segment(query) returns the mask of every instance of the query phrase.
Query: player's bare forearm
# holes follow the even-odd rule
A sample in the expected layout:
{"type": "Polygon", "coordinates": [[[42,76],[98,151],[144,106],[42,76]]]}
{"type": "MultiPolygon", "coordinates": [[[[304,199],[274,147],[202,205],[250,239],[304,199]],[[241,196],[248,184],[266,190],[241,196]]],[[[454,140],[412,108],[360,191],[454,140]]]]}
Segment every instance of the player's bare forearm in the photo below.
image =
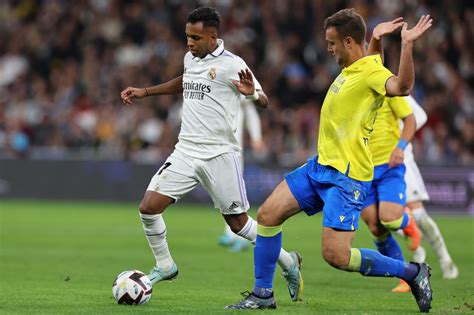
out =
{"type": "Polygon", "coordinates": [[[397,84],[398,86],[398,94],[396,95],[402,96],[400,95],[406,96],[410,94],[413,88],[415,76],[414,72],[413,53],[413,42],[402,41],[401,48],[400,65],[399,63],[398,80],[397,84]]]}
{"type": "Polygon", "coordinates": [[[395,149],[393,150],[389,160],[389,167],[394,167],[403,163],[404,159],[404,150],[406,146],[412,139],[415,133],[416,129],[416,120],[414,114],[410,114],[402,119],[404,124],[400,138],[400,141],[395,149]]]}
{"type": "Polygon", "coordinates": [[[268,98],[266,94],[261,90],[257,90],[258,95],[259,93],[259,98],[255,101],[254,102],[255,105],[260,107],[262,108],[266,108],[268,104],[268,98]]]}
{"type": "Polygon", "coordinates": [[[394,76],[388,79],[386,85],[387,96],[405,96],[409,95],[413,87],[414,83],[415,73],[414,75],[413,52],[413,42],[402,42],[400,60],[399,67],[398,76],[394,76]]]}
{"type": "Polygon", "coordinates": [[[413,54],[413,44],[423,33],[431,27],[433,21],[429,15],[423,15],[415,26],[411,29],[407,29],[407,23],[403,23],[401,34],[401,49],[400,62],[398,76],[395,76],[388,79],[386,84],[387,96],[405,96],[409,94],[413,88],[415,75],[414,73],[413,54]]]}
{"type": "Polygon", "coordinates": [[[372,36],[369,43],[368,47],[367,54],[370,55],[380,54],[382,61],[383,63],[384,61],[384,56],[383,49],[382,38],[381,38],[378,40],[376,39],[372,36]]]}
{"type": "Polygon", "coordinates": [[[183,86],[182,82],[183,80],[183,76],[179,76],[179,77],[173,79],[165,83],[146,88],[147,94],[147,96],[154,95],[166,95],[179,94],[183,92],[183,86]]]}
{"type": "Polygon", "coordinates": [[[400,138],[405,140],[409,143],[411,141],[416,131],[416,120],[414,114],[410,114],[402,119],[403,123],[403,127],[400,138]]]}
{"type": "Polygon", "coordinates": [[[167,82],[166,83],[150,87],[140,88],[128,87],[121,92],[121,98],[123,103],[127,105],[131,105],[134,98],[138,98],[138,99],[146,97],[152,95],[175,94],[182,93],[183,89],[182,84],[182,76],[180,76],[167,82]]]}

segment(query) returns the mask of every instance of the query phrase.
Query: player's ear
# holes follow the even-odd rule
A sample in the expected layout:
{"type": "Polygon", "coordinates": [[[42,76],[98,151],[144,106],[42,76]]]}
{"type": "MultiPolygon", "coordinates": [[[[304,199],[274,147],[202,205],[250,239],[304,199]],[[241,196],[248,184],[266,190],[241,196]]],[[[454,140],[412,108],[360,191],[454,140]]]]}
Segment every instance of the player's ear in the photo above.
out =
{"type": "Polygon", "coordinates": [[[352,38],[351,37],[347,37],[343,39],[343,43],[345,48],[347,49],[351,49],[353,45],[354,42],[352,38]]]}
{"type": "Polygon", "coordinates": [[[218,36],[217,32],[211,32],[210,36],[211,38],[212,44],[215,44],[217,42],[218,36]]]}

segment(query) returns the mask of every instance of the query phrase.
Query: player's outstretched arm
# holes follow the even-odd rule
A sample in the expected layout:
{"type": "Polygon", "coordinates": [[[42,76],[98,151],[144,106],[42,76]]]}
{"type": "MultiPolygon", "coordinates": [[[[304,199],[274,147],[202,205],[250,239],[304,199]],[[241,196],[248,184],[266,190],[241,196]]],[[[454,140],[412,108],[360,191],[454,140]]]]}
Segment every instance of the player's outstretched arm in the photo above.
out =
{"type": "Polygon", "coordinates": [[[399,17],[391,21],[377,24],[372,32],[372,36],[369,43],[367,53],[369,54],[367,55],[380,54],[383,62],[384,60],[383,48],[382,39],[383,36],[392,33],[398,29],[403,26],[403,17],[399,17]]]}
{"type": "Polygon", "coordinates": [[[161,95],[178,94],[183,92],[182,81],[182,76],[173,79],[163,84],[158,85],[150,87],[142,88],[127,87],[126,89],[121,92],[121,98],[123,103],[127,105],[131,105],[134,98],[138,98],[139,99],[147,96],[156,95],[161,95]]]}
{"type": "Polygon", "coordinates": [[[403,127],[400,138],[400,141],[397,146],[392,152],[389,162],[389,167],[393,167],[403,163],[404,159],[404,149],[412,139],[416,131],[416,120],[413,113],[403,118],[402,119],[403,123],[403,127]]]}
{"type": "Polygon", "coordinates": [[[255,105],[265,108],[268,104],[268,98],[265,93],[261,90],[256,90],[251,71],[248,69],[244,69],[246,70],[242,70],[238,73],[239,77],[239,81],[235,80],[231,81],[240,93],[246,96],[246,98],[254,102],[255,105]]]}
{"type": "Polygon", "coordinates": [[[427,30],[432,26],[432,20],[429,15],[423,15],[415,26],[411,29],[407,29],[407,23],[403,23],[401,34],[401,52],[398,76],[394,76],[388,79],[386,83],[387,96],[404,96],[409,95],[413,87],[414,81],[413,47],[413,43],[427,30]]]}

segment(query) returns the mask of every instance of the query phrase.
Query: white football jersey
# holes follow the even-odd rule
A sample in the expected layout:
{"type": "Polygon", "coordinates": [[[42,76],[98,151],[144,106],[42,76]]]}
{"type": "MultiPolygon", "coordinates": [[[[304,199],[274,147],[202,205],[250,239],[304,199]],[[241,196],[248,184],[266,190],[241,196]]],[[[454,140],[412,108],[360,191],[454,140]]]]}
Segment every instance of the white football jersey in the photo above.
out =
{"type": "MultiPolygon", "coordinates": [[[[419,130],[427,121],[427,114],[414,98],[410,95],[406,97],[406,99],[412,109],[416,122],[416,130],[419,130]]],[[[405,161],[412,160],[414,160],[413,148],[411,143],[409,143],[405,149],[405,152],[404,157],[405,161]]],[[[404,129],[403,128],[403,121],[399,119],[400,130],[404,129]]]]}
{"type": "MultiPolygon", "coordinates": [[[[240,102],[244,97],[233,85],[232,80],[239,81],[238,72],[248,68],[247,64],[239,57],[225,50],[223,41],[218,38],[218,46],[215,51],[203,58],[195,57],[189,52],[184,56],[183,90],[183,103],[181,129],[178,138],[179,140],[175,148],[190,156],[203,159],[211,158],[226,152],[240,151],[240,147],[235,133],[237,128],[240,106],[240,102]]],[[[262,90],[261,86],[254,76],[255,89],[262,90]]]]}

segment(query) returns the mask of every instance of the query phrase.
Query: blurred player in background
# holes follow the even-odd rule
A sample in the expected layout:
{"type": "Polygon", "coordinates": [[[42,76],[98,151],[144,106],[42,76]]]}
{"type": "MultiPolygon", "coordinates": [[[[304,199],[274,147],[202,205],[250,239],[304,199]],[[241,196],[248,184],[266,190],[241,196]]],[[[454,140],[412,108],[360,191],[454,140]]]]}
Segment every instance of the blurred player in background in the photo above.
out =
{"type": "MultiPolygon", "coordinates": [[[[264,144],[262,140],[261,123],[259,115],[253,102],[246,100],[240,102],[241,106],[236,133],[236,137],[241,148],[241,168],[243,173],[244,167],[244,155],[243,151],[244,147],[244,129],[247,130],[250,140],[251,147],[256,153],[260,153],[264,148],[264,144]]],[[[249,245],[249,241],[246,239],[232,232],[229,225],[225,224],[224,233],[218,238],[218,243],[223,246],[230,247],[230,251],[237,252],[245,250],[249,245]]]]}
{"type": "MultiPolygon", "coordinates": [[[[420,246],[421,236],[414,220],[404,209],[406,202],[406,194],[404,154],[404,150],[413,137],[416,130],[416,123],[414,114],[405,97],[386,97],[383,106],[378,110],[370,140],[370,150],[374,167],[374,177],[369,191],[363,205],[362,217],[375,239],[375,244],[379,252],[386,256],[399,260],[403,262],[404,258],[402,251],[396,240],[392,235],[390,231],[404,230],[410,240],[409,247],[413,251],[420,246]],[[399,121],[404,123],[400,132],[399,121]]],[[[371,55],[383,64],[383,49],[381,41],[383,36],[391,33],[403,25],[402,17],[392,21],[379,24],[374,28],[368,50],[368,54],[371,55]]],[[[391,291],[397,292],[409,292],[411,287],[401,278],[399,285],[391,291]]]]}
{"type": "MultiPolygon", "coordinates": [[[[405,166],[403,162],[404,156],[404,150],[414,135],[416,128],[415,118],[411,108],[404,97],[387,97],[377,114],[370,140],[370,150],[374,167],[374,176],[371,187],[363,205],[362,217],[375,239],[375,244],[379,252],[387,256],[404,262],[404,257],[401,249],[391,232],[402,228],[410,238],[410,249],[415,250],[420,244],[421,236],[416,226],[415,220],[404,211],[406,201],[405,166]],[[403,121],[403,128],[400,135],[399,120],[403,121]]],[[[404,280],[400,280],[400,284],[392,290],[396,292],[409,292],[410,288],[404,280]]],[[[380,58],[377,54],[374,58],[380,58]]]]}
{"type": "MultiPolygon", "coordinates": [[[[429,197],[424,182],[414,158],[412,146],[410,142],[405,150],[405,162],[406,170],[405,179],[407,186],[406,194],[407,202],[406,206],[410,209],[415,220],[422,233],[423,238],[427,240],[432,247],[438,259],[443,275],[444,279],[454,279],[458,277],[459,272],[449,253],[442,235],[435,221],[429,216],[424,207],[423,201],[428,201],[429,197]]],[[[407,99],[412,109],[416,119],[417,130],[421,128],[427,121],[427,115],[413,97],[408,96],[407,99]]],[[[419,262],[424,262],[426,258],[426,253],[423,247],[419,246],[414,252],[414,261],[419,262]]]]}
{"type": "Polygon", "coordinates": [[[420,311],[427,312],[430,308],[432,293],[429,281],[429,267],[425,264],[407,263],[382,255],[375,250],[352,248],[352,243],[363,203],[373,177],[373,167],[368,146],[375,116],[386,96],[408,95],[414,84],[413,43],[431,26],[432,20],[427,16],[422,16],[417,25],[408,31],[407,24],[403,23],[401,34],[402,44],[398,77],[394,75],[372,56],[367,56],[365,45],[366,26],[361,16],[352,9],[344,9],[327,18],[324,23],[328,52],[332,54],[343,69],[328,90],[321,110],[318,155],[286,176],[258,210],[258,235],[254,253],[255,279],[254,289],[241,301],[225,308],[232,309],[255,309],[276,308],[273,290],[273,279],[275,266],[282,243],[282,225],[286,219],[302,211],[310,215],[323,211],[322,253],[325,260],[334,267],[345,271],[358,272],[362,275],[379,277],[383,276],[396,277],[406,280],[411,286],[420,311]]]}
{"type": "MultiPolygon", "coordinates": [[[[124,104],[131,104],[133,99],[154,95],[183,93],[183,104],[181,128],[175,149],[151,180],[139,207],[144,231],[156,260],[156,265],[148,275],[153,284],[163,280],[170,280],[178,276],[178,267],[171,256],[166,238],[167,230],[162,214],[169,205],[176,202],[193,189],[200,183],[207,191],[232,231],[252,242],[256,240],[257,222],[246,215],[249,207],[242,175],[240,149],[235,132],[237,127],[240,104],[243,95],[257,106],[267,107],[268,99],[260,85],[241,58],[225,50],[224,43],[218,36],[220,21],[219,13],[214,8],[202,7],[194,10],[188,15],[185,32],[189,51],[184,58],[184,71],[182,75],[163,84],[144,88],[128,87],[120,93],[124,104]]],[[[295,253],[289,253],[282,249],[279,255],[279,263],[282,269],[290,291],[299,283],[301,276],[299,271],[300,257],[295,253]]]]}
{"type": "MultiPolygon", "coordinates": [[[[457,278],[459,271],[450,256],[440,231],[437,225],[427,213],[423,205],[423,201],[429,200],[429,196],[427,192],[422,178],[417,165],[414,159],[412,143],[408,143],[404,151],[404,162],[406,170],[405,174],[406,192],[406,206],[411,210],[414,219],[424,236],[432,246],[438,258],[444,278],[449,279],[453,279],[457,278]]],[[[369,53],[379,52],[383,62],[383,56],[382,37],[394,31],[400,21],[396,19],[390,22],[381,23],[375,27],[369,45],[369,53]]],[[[410,241],[409,248],[414,251],[414,261],[421,263],[426,261],[426,253],[424,249],[420,244],[416,227],[401,228],[404,235],[408,236],[410,241]]],[[[427,115],[421,107],[412,96],[407,96],[406,99],[414,115],[416,124],[416,130],[418,130],[427,122],[427,115]]],[[[397,244],[390,235],[389,238],[380,244],[387,252],[398,253],[397,244]],[[389,245],[393,243],[393,248],[389,245]]],[[[397,292],[409,292],[409,287],[401,281],[400,285],[393,290],[397,292]]],[[[399,121],[401,130],[405,129],[404,122],[399,121]]],[[[370,143],[373,145],[373,138],[370,143]]]]}

